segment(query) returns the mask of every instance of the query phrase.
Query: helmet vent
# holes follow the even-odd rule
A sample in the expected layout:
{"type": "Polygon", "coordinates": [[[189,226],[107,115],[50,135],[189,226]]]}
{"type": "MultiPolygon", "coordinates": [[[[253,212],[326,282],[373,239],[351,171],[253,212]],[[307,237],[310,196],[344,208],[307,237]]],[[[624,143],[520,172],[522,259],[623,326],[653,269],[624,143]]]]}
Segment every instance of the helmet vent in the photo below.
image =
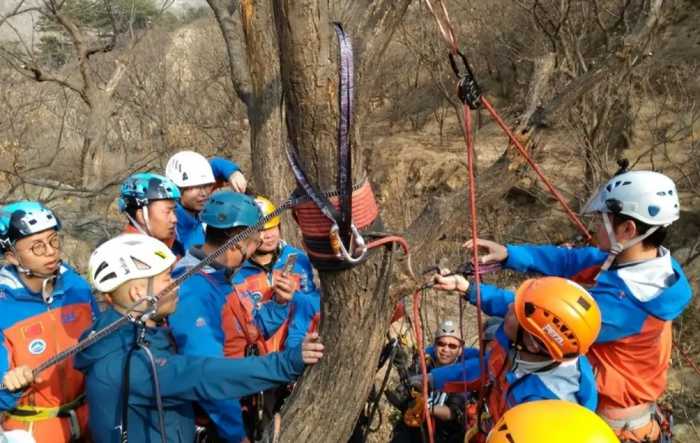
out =
{"type": "Polygon", "coordinates": [[[101,283],[103,283],[106,281],[117,277],[117,275],[115,272],[111,272],[107,274],[104,277],[98,281],[101,283]]]}
{"type": "Polygon", "coordinates": [[[150,266],[146,263],[132,256],[130,256],[131,259],[135,266],[138,270],[147,270],[151,269],[151,266],[150,266]]]}
{"type": "Polygon", "coordinates": [[[579,297],[577,301],[578,304],[586,311],[590,309],[591,307],[590,303],[583,298],[584,297],[579,297]]]}
{"type": "Polygon", "coordinates": [[[94,272],[94,277],[97,278],[102,271],[106,268],[108,267],[108,263],[103,261],[94,272]]]}
{"type": "Polygon", "coordinates": [[[526,316],[531,316],[535,311],[535,306],[531,303],[527,302],[529,303],[525,303],[524,307],[524,311],[526,316]]]}

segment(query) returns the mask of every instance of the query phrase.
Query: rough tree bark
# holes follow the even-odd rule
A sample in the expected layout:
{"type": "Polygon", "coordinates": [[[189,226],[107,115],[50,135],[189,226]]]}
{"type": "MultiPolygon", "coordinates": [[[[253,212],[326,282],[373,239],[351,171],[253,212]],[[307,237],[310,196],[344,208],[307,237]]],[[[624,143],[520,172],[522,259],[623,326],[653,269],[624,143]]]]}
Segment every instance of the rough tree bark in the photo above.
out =
{"type": "MultiPolygon", "coordinates": [[[[227,46],[234,87],[247,108],[251,131],[251,149],[255,187],[278,201],[287,197],[294,186],[284,153],[289,131],[310,177],[323,189],[335,189],[338,67],[338,49],[332,22],[341,22],[353,39],[356,67],[357,110],[353,143],[354,180],[358,180],[365,176],[362,152],[358,147],[369,83],[373,80],[371,67],[384,51],[411,0],[355,1],[351,2],[307,0],[256,2],[249,0],[208,0],[220,25],[227,46]]],[[[309,372],[284,409],[281,441],[347,441],[369,392],[388,320],[397,299],[382,292],[390,277],[387,255],[377,250],[366,263],[352,271],[320,274],[324,290],[322,333],[328,352],[324,361],[309,372]]]]}
{"type": "MultiPolygon", "coordinates": [[[[353,141],[354,180],[358,180],[364,176],[360,134],[362,130],[362,103],[367,100],[368,85],[372,80],[372,65],[381,55],[392,36],[397,22],[405,13],[410,0],[357,1],[281,0],[274,2],[287,116],[289,136],[297,147],[308,174],[324,189],[335,188],[337,154],[336,150],[338,66],[338,48],[332,22],[337,21],[342,23],[355,44],[357,111],[353,141]]],[[[308,371],[283,410],[280,441],[329,442],[347,441],[369,392],[389,318],[397,299],[382,291],[391,275],[387,267],[386,254],[376,250],[366,263],[352,270],[339,273],[321,273],[323,292],[323,305],[321,333],[327,348],[326,356],[322,362],[308,371]]]]}

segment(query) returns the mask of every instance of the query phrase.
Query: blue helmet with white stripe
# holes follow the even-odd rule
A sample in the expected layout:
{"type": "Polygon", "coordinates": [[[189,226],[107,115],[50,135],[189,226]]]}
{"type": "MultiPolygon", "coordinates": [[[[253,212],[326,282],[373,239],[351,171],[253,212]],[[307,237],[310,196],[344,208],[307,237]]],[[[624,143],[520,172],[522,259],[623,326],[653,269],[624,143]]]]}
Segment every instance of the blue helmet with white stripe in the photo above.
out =
{"type": "Polygon", "coordinates": [[[38,202],[24,200],[10,203],[0,208],[0,248],[3,252],[13,247],[18,240],[44,231],[50,229],[60,230],[61,226],[60,221],[52,210],[38,202]]]}
{"type": "Polygon", "coordinates": [[[128,208],[140,208],[146,206],[153,201],[170,199],[175,200],[180,200],[180,193],[179,189],[171,180],[164,176],[148,172],[136,173],[127,178],[122,185],[118,204],[120,211],[124,212],[128,208]]]}

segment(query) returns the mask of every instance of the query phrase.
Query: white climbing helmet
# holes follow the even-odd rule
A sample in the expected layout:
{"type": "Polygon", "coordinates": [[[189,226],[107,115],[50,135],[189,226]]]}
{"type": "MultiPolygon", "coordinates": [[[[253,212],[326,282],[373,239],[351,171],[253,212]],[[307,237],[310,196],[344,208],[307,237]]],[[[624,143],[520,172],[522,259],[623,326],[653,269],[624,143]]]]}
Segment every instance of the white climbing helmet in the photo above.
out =
{"type": "Polygon", "coordinates": [[[672,179],[662,174],[651,171],[630,171],[615,176],[606,183],[588,202],[583,209],[583,214],[601,214],[604,226],[611,246],[606,260],[601,267],[601,271],[607,270],[621,252],[642,241],[662,227],[667,227],[679,218],[680,206],[676,187],[672,179]],[[623,243],[617,240],[609,214],[621,214],[632,218],[650,226],[646,232],[623,243]]]}
{"type": "Polygon", "coordinates": [[[442,337],[452,337],[462,341],[459,329],[453,320],[445,320],[440,323],[435,333],[435,341],[442,337]]]}
{"type": "Polygon", "coordinates": [[[657,172],[649,171],[631,171],[616,176],[609,180],[589,201],[583,210],[583,214],[602,213],[623,214],[651,226],[667,226],[679,219],[680,206],[675,183],[667,176],[657,172]]]}
{"type": "Polygon", "coordinates": [[[141,234],[123,234],[100,245],[92,254],[89,260],[88,275],[92,284],[98,291],[107,293],[113,291],[125,282],[136,279],[153,277],[167,270],[176,261],[176,257],[164,243],[152,237],[141,234]]]}
{"type": "Polygon", "coordinates": [[[193,151],[181,151],[171,157],[166,166],[165,175],[176,184],[179,188],[197,186],[215,183],[215,178],[211,167],[207,159],[202,155],[193,151]]]}

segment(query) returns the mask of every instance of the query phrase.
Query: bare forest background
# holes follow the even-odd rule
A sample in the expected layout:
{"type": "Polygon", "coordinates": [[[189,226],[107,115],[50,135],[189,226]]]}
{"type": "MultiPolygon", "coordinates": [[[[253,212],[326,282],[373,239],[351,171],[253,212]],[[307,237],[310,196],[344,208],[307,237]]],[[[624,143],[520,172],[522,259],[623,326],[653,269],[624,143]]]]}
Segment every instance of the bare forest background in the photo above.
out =
{"type": "MultiPolygon", "coordinates": [[[[347,23],[356,49],[359,82],[355,157],[375,188],[387,230],[405,233],[414,248],[414,266],[454,265],[467,259],[459,245],[468,237],[466,159],[454,78],[436,27],[424,4],[417,0],[276,1],[70,0],[0,0],[0,204],[20,198],[39,199],[55,209],[66,227],[66,258],[82,271],[93,246],[119,231],[125,222],[115,207],[119,183],[131,173],[143,170],[162,172],[169,156],[184,149],[225,156],[239,163],[254,188],[280,202],[292,188],[292,178],[280,149],[288,130],[278,113],[284,94],[295,135],[307,130],[304,93],[294,89],[315,66],[305,63],[300,47],[331,46],[329,59],[338,54],[330,24],[334,19],[347,23]],[[322,30],[315,29],[304,8],[319,12],[322,30]]],[[[481,85],[571,205],[578,209],[599,183],[615,172],[619,158],[627,158],[634,169],[652,168],[674,177],[681,193],[682,217],[672,228],[668,244],[698,292],[700,273],[700,0],[457,0],[447,2],[457,35],[481,85]]],[[[476,138],[481,236],[504,242],[570,242],[577,234],[558,206],[483,110],[477,116],[476,138]]],[[[677,441],[700,441],[700,377],[675,350],[667,400],[675,409],[677,441]]],[[[344,441],[359,413],[375,373],[370,370],[384,334],[375,334],[358,373],[369,375],[349,400],[338,401],[347,417],[318,440],[308,436],[322,427],[322,419],[309,412],[303,426],[287,426],[287,441],[344,441]]],[[[700,364],[700,305],[696,299],[674,328],[678,347],[700,364]]],[[[458,313],[456,297],[427,298],[427,329],[458,313]]],[[[316,157],[321,147],[300,147],[316,177],[328,182],[316,157]]],[[[412,283],[403,275],[395,276],[390,301],[409,295],[412,283]]],[[[371,271],[348,274],[347,281],[374,285],[380,267],[375,262],[371,271]]],[[[385,422],[371,439],[385,441],[391,413],[384,407],[385,422]]],[[[519,279],[505,273],[488,279],[512,287],[519,279]]],[[[296,404],[309,406],[303,388],[287,413],[292,418],[296,404]]],[[[344,283],[323,278],[325,296],[344,283]]],[[[286,237],[299,238],[290,216],[285,222],[286,237]]],[[[344,309],[331,302],[328,315],[342,315],[344,309]]],[[[386,330],[388,313],[373,319],[386,330]]],[[[352,310],[372,309],[372,305],[357,303],[352,310]]],[[[303,384],[324,383],[322,375],[303,384]]],[[[334,125],[334,110],[323,117],[334,125]]],[[[361,327],[355,340],[362,346],[361,327]]]]}

